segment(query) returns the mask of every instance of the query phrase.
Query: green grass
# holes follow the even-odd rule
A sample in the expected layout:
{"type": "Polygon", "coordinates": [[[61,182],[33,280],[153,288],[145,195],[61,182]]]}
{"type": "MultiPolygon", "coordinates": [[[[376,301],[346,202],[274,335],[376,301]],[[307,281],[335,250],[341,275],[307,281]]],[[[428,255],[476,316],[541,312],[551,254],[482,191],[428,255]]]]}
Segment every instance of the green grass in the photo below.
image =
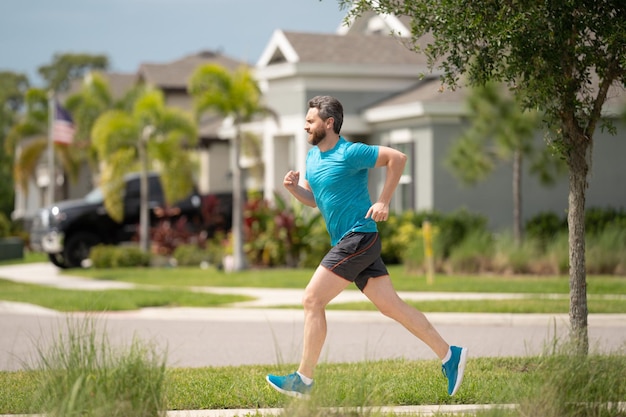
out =
{"type": "MultiPolygon", "coordinates": [[[[556,299],[536,297],[522,299],[504,300],[448,300],[426,301],[407,301],[407,303],[424,312],[456,312],[479,313],[541,314],[567,314],[569,310],[569,298],[556,299]]],[[[626,314],[626,298],[620,299],[612,299],[590,298],[588,302],[589,314],[626,314]]],[[[336,303],[328,306],[328,310],[343,310],[376,311],[376,307],[372,303],[366,302],[356,303],[336,303]]]]}
{"type": "MultiPolygon", "coordinates": [[[[556,356],[511,358],[477,358],[468,360],[464,385],[455,397],[447,396],[445,380],[440,371],[440,363],[435,360],[410,361],[406,360],[391,360],[336,364],[320,364],[316,375],[316,389],[307,407],[345,407],[438,404],[501,404],[516,403],[528,408],[530,399],[543,399],[550,404],[551,399],[584,401],[623,401],[626,390],[626,381],[622,378],[626,371],[626,356],[612,354],[604,356],[592,356],[572,361],[571,357],[556,356]],[[572,381],[559,384],[555,380],[565,376],[572,381]],[[558,391],[561,385],[567,392],[558,391]]],[[[268,372],[277,373],[292,372],[294,364],[275,365],[168,369],[166,373],[166,407],[173,410],[198,409],[270,408],[283,407],[287,409],[302,406],[302,402],[294,401],[270,389],[263,378],[268,372]]],[[[38,390],[36,371],[15,372],[0,372],[0,413],[35,413],[40,411],[30,399],[38,390]]],[[[287,411],[285,415],[296,415],[287,411]]],[[[532,413],[528,415],[547,415],[532,413]]]]}
{"type": "MultiPolygon", "coordinates": [[[[322,406],[388,405],[491,403],[510,402],[515,397],[508,387],[523,383],[538,366],[539,358],[480,358],[468,360],[466,382],[456,397],[447,396],[445,379],[441,374],[439,361],[433,360],[418,361],[396,360],[372,361],[349,364],[322,364],[318,367],[316,382],[316,401],[322,406]]],[[[168,369],[167,407],[172,410],[199,409],[266,408],[287,406],[290,400],[270,388],[264,378],[267,373],[292,372],[295,364],[276,366],[253,366],[168,369]]],[[[40,411],[29,404],[28,398],[37,392],[36,372],[21,371],[17,372],[0,372],[0,413],[32,413],[40,411]],[[14,398],[9,388],[20,386],[21,394],[14,398]]]]}
{"type": "Polygon", "coordinates": [[[194,292],[183,288],[170,288],[166,287],[150,289],[108,290],[89,291],[60,289],[30,284],[17,283],[0,279],[0,300],[30,303],[63,312],[88,311],[114,311],[133,310],[146,307],[173,307],[177,306],[196,307],[213,307],[227,305],[234,302],[250,300],[248,296],[214,294],[194,292]]]}
{"type": "MultiPolygon", "coordinates": [[[[249,270],[233,273],[209,269],[179,267],[175,268],[131,268],[78,270],[66,271],[74,275],[93,279],[135,283],[139,287],[131,290],[108,290],[90,291],[64,290],[27,284],[20,284],[0,279],[0,300],[25,302],[61,311],[109,311],[132,310],[144,307],[209,307],[220,306],[250,299],[243,296],[200,293],[192,291],[189,287],[219,287],[304,288],[314,270],[305,269],[273,269],[249,270]]],[[[525,299],[503,300],[448,300],[408,302],[424,312],[539,313],[568,313],[569,307],[567,277],[516,276],[512,277],[488,276],[466,276],[446,275],[436,276],[434,284],[427,284],[425,277],[406,274],[401,266],[390,266],[395,288],[400,291],[449,292],[526,293],[525,299]],[[547,298],[545,294],[557,294],[547,298]]],[[[590,313],[626,313],[626,277],[592,276],[588,278],[588,305],[590,313]]],[[[330,305],[331,309],[374,310],[370,302],[330,305]]],[[[301,308],[296,299],[293,305],[281,307],[301,308]]]]}
{"type": "MultiPolygon", "coordinates": [[[[141,284],[176,286],[217,286],[240,287],[286,288],[304,288],[315,270],[311,269],[259,269],[228,273],[213,269],[204,270],[196,267],[179,267],[177,268],[136,268],[72,270],[67,274],[101,280],[130,282],[141,284]]],[[[437,275],[432,285],[427,284],[425,276],[408,274],[401,265],[392,265],[388,267],[395,287],[397,291],[452,292],[483,292],[492,293],[496,292],[541,294],[552,293],[569,294],[569,276],[530,276],[524,275],[507,277],[491,275],[437,275]]],[[[626,277],[604,276],[588,276],[588,294],[626,294],[626,277]]]]}

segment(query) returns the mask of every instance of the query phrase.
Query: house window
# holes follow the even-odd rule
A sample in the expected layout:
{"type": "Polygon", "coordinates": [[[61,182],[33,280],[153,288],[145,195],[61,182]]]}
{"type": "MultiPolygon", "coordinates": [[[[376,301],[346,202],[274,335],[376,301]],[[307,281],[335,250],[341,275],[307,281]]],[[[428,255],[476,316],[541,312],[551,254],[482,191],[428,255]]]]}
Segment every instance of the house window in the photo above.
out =
{"type": "Polygon", "coordinates": [[[401,143],[395,143],[391,146],[407,155],[408,159],[401,177],[392,202],[392,210],[397,213],[399,213],[410,210],[415,210],[415,200],[414,171],[414,163],[415,159],[414,150],[415,147],[413,142],[405,142],[401,143]]]}

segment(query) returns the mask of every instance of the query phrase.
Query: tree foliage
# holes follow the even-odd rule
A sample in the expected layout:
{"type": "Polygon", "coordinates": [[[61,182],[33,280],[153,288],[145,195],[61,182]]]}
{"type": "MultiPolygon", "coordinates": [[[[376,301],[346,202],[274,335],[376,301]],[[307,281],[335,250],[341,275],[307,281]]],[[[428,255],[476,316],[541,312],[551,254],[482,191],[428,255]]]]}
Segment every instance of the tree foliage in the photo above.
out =
{"type": "Polygon", "coordinates": [[[536,2],[496,1],[467,2],[462,0],[437,1],[405,0],[338,0],[341,5],[353,7],[348,16],[355,17],[370,9],[379,13],[409,16],[411,23],[410,48],[427,56],[431,67],[442,70],[442,81],[453,89],[464,79],[471,85],[483,85],[489,81],[505,82],[524,108],[537,110],[541,113],[555,146],[568,165],[569,173],[568,219],[569,231],[570,296],[570,322],[577,352],[588,352],[586,277],[585,272],[585,234],[584,213],[588,174],[594,133],[599,125],[614,131],[610,122],[603,117],[602,110],[612,88],[624,88],[626,78],[626,4],[621,0],[544,0],[536,2]],[[424,41],[426,34],[432,36],[432,41],[424,41]]]}
{"type": "Polygon", "coordinates": [[[7,136],[12,126],[16,121],[24,102],[24,98],[29,86],[28,78],[23,74],[6,71],[0,71],[0,213],[2,213],[8,218],[13,210],[14,199],[13,176],[13,152],[12,148],[7,140],[7,136]]]}
{"type": "Polygon", "coordinates": [[[75,79],[80,79],[92,71],[99,70],[107,70],[109,65],[108,57],[104,55],[78,54],[67,53],[62,54],[55,54],[50,64],[39,67],[38,72],[46,83],[47,89],[57,92],[65,91],[69,89],[71,81],[75,79]]]}

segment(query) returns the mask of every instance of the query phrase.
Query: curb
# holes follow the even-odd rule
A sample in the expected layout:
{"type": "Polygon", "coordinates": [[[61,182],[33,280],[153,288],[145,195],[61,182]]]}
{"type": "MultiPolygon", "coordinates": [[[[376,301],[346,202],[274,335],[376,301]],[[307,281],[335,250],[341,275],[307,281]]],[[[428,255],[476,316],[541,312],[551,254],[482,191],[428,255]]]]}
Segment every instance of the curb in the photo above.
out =
{"type": "MultiPolygon", "coordinates": [[[[341,408],[327,408],[334,413],[343,412],[352,410],[357,411],[364,411],[366,415],[374,411],[380,412],[385,415],[392,413],[397,415],[420,416],[431,416],[443,414],[475,414],[481,411],[493,409],[497,408],[502,409],[513,409],[518,406],[514,404],[461,404],[457,405],[430,405],[408,406],[394,406],[341,408]]],[[[166,417],[234,417],[279,416],[287,409],[281,408],[264,408],[260,409],[232,409],[210,410],[171,410],[166,413],[166,417]]],[[[5,414],[0,417],[46,417],[41,414],[23,414],[15,415],[5,414]]]]}
{"type": "MultiPolygon", "coordinates": [[[[328,410],[335,414],[352,410],[357,411],[365,411],[364,415],[368,415],[375,411],[379,412],[384,415],[392,413],[398,415],[421,416],[431,416],[445,414],[475,414],[481,411],[497,408],[508,409],[513,409],[517,407],[515,404],[495,405],[489,404],[477,405],[467,404],[460,405],[432,405],[410,406],[394,406],[355,408],[329,408],[328,410]]],[[[272,408],[268,409],[243,409],[221,410],[193,410],[171,411],[167,411],[167,417],[232,417],[265,416],[278,416],[286,410],[282,408],[272,408]]]]}

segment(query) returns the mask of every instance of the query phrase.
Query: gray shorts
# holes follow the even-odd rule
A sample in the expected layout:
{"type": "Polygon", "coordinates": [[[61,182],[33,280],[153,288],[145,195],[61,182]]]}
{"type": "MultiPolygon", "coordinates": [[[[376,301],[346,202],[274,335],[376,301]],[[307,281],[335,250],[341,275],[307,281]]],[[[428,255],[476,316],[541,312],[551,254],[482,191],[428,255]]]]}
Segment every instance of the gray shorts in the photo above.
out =
{"type": "Polygon", "coordinates": [[[321,265],[341,277],[351,282],[354,282],[359,289],[363,291],[369,279],[378,277],[388,275],[387,269],[381,257],[381,242],[378,233],[363,233],[353,232],[341,239],[337,245],[332,248],[321,261],[321,265]]]}

